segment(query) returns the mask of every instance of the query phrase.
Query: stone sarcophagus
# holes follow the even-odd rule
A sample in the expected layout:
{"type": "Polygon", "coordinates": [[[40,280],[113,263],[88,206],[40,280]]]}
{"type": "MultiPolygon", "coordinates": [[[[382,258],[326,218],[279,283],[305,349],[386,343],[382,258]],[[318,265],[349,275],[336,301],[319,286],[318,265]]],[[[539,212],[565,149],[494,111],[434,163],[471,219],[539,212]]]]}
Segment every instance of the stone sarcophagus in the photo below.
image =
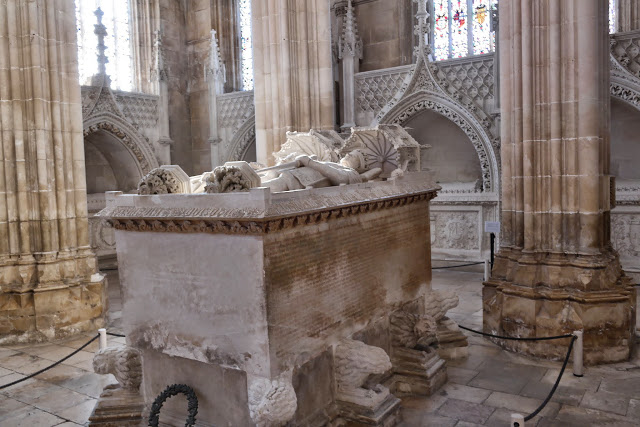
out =
{"type": "MultiPolygon", "coordinates": [[[[274,193],[262,187],[240,192],[209,194],[128,195],[109,194],[107,208],[100,214],[115,230],[123,298],[123,321],[128,346],[139,352],[142,362],[141,395],[147,407],[168,384],[180,383],[193,387],[200,401],[197,420],[204,425],[325,425],[342,417],[355,425],[395,425],[399,406],[394,375],[402,369],[403,393],[432,391],[446,380],[444,364],[428,346],[437,340],[423,339],[422,335],[436,333],[435,329],[410,326],[417,324],[436,325],[428,310],[431,278],[429,202],[437,192],[431,172],[415,172],[393,180],[274,193]],[[400,313],[405,330],[401,344],[392,337],[394,313],[400,313]],[[395,363],[412,363],[412,370],[403,369],[395,363]]],[[[186,408],[168,401],[162,412],[177,423],[184,422],[186,408]]]]}

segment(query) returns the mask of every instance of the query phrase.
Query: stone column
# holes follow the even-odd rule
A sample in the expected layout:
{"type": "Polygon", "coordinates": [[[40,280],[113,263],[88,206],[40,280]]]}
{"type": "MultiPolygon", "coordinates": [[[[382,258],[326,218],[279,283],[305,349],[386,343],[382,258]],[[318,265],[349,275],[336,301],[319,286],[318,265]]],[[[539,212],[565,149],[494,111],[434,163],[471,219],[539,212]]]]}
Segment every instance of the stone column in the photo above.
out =
{"type": "Polygon", "coordinates": [[[96,275],[96,259],[89,246],[80,90],[78,78],[75,14],[74,0],[16,0],[0,3],[0,127],[2,148],[0,156],[0,344],[16,341],[50,339],[85,330],[94,330],[103,325],[104,292],[102,276],[96,275]]]}
{"type": "Polygon", "coordinates": [[[131,3],[131,27],[132,31],[131,35],[133,40],[132,46],[133,48],[132,53],[134,58],[135,82],[135,86],[140,92],[157,94],[158,87],[152,79],[153,67],[148,64],[155,64],[154,51],[154,36],[160,27],[160,13],[158,0],[133,0],[131,3]]]}
{"type": "Polygon", "coordinates": [[[616,20],[617,18],[616,29],[617,32],[623,32],[632,31],[640,29],[640,0],[617,0],[616,20]]]}
{"type": "Polygon", "coordinates": [[[159,96],[159,117],[158,121],[159,127],[159,138],[155,145],[156,154],[161,164],[171,165],[171,146],[173,142],[170,135],[169,100],[168,77],[168,67],[166,66],[164,52],[161,29],[155,32],[154,66],[151,75],[151,79],[157,86],[157,92],[159,96]]]}
{"type": "Polygon", "coordinates": [[[209,142],[211,145],[211,163],[212,169],[222,164],[222,155],[220,146],[222,141],[219,134],[218,129],[217,95],[224,93],[224,85],[226,81],[226,77],[225,66],[221,58],[219,46],[217,39],[215,30],[211,30],[210,48],[209,57],[209,63],[206,71],[206,75],[209,92],[209,142]]]}
{"type": "Polygon", "coordinates": [[[342,33],[338,45],[338,55],[341,62],[343,91],[342,96],[343,114],[343,122],[341,129],[348,132],[350,128],[355,126],[355,75],[359,70],[359,62],[362,57],[362,42],[357,33],[357,25],[354,13],[352,1],[349,0],[342,33]]]}
{"type": "Polygon", "coordinates": [[[285,142],[287,131],[307,131],[311,129],[334,129],[332,67],[330,21],[330,3],[325,0],[253,0],[252,5],[255,97],[256,117],[257,158],[260,163],[273,163],[272,153],[279,150],[281,144],[285,142]]]}
{"type": "MultiPolygon", "coordinates": [[[[500,5],[500,57],[502,169],[502,242],[492,276],[483,289],[484,330],[488,332],[517,337],[537,337],[559,335],[583,328],[586,363],[610,362],[628,359],[635,331],[635,290],[621,269],[617,253],[612,249],[610,241],[609,114],[609,50],[606,0],[581,0],[579,6],[573,0],[541,1],[501,0],[500,5]]],[[[566,352],[569,339],[549,341],[508,341],[501,343],[507,348],[544,357],[561,358],[566,352]]]]}

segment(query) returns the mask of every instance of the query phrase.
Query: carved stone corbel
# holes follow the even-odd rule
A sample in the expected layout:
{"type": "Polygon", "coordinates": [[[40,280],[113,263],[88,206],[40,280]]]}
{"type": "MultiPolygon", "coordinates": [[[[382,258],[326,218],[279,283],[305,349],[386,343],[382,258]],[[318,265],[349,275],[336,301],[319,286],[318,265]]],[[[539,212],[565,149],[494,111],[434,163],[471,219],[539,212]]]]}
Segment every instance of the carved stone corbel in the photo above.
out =
{"type": "Polygon", "coordinates": [[[284,372],[274,380],[260,377],[248,378],[248,402],[250,415],[257,427],[277,427],[286,425],[294,416],[297,408],[297,398],[292,383],[292,369],[284,372]]]}

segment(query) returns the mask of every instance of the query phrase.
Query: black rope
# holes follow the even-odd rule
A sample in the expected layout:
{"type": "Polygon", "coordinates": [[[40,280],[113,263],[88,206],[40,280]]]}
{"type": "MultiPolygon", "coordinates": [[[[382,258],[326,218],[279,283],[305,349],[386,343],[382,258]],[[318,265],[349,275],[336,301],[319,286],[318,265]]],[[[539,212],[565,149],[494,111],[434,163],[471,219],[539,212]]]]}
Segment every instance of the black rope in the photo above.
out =
{"type": "Polygon", "coordinates": [[[484,264],[484,261],[480,261],[482,262],[477,262],[465,264],[449,266],[433,267],[432,266],[432,270],[441,269],[459,268],[460,267],[472,266],[482,264],[484,264]]]}
{"type": "Polygon", "coordinates": [[[501,339],[521,341],[528,341],[549,340],[567,338],[573,337],[573,335],[569,334],[557,336],[543,337],[524,337],[526,338],[512,337],[500,336],[478,331],[465,327],[461,325],[457,325],[462,329],[478,334],[489,337],[501,339]]]}
{"type": "Polygon", "coordinates": [[[524,418],[525,421],[528,421],[537,415],[541,411],[542,411],[554,394],[559,384],[564,372],[568,362],[572,349],[574,343],[577,338],[574,335],[569,345],[568,351],[558,377],[554,385],[546,399],[543,402],[534,412],[524,418]]]}
{"type": "Polygon", "coordinates": [[[181,384],[174,384],[167,387],[161,394],[157,396],[152,405],[149,417],[149,427],[159,427],[159,419],[160,411],[164,403],[167,399],[180,393],[186,395],[188,402],[188,416],[184,427],[191,427],[195,425],[197,412],[198,412],[198,399],[193,389],[187,385],[181,384]]]}
{"type": "Polygon", "coordinates": [[[65,361],[79,352],[85,348],[98,338],[99,333],[86,343],[76,350],[67,356],[52,364],[30,375],[23,378],[4,385],[0,386],[0,390],[22,382],[34,377],[52,368],[65,361]]]}
{"type": "Polygon", "coordinates": [[[107,332],[107,335],[113,336],[115,337],[119,337],[124,338],[127,336],[120,334],[107,332]]]}

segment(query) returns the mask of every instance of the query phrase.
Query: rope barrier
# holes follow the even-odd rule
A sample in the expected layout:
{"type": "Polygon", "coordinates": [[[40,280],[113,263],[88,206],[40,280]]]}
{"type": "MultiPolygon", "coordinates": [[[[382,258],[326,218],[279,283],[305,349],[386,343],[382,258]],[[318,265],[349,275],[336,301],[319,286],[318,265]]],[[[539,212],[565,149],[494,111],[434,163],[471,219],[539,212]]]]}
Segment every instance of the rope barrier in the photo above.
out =
{"type": "Polygon", "coordinates": [[[524,337],[526,338],[512,337],[500,336],[478,331],[465,327],[461,325],[457,325],[462,329],[478,334],[489,337],[501,339],[520,341],[528,341],[549,340],[567,338],[573,337],[573,334],[569,334],[557,336],[545,337],[524,337]]]}
{"type": "Polygon", "coordinates": [[[525,422],[530,420],[543,410],[554,394],[559,384],[564,372],[567,365],[574,343],[577,338],[574,335],[569,345],[568,351],[558,377],[553,387],[548,395],[541,405],[532,413],[524,418],[525,422]]]}
{"type": "Polygon", "coordinates": [[[127,336],[120,334],[107,332],[107,335],[113,336],[115,337],[119,337],[124,338],[127,336]]]}
{"type": "Polygon", "coordinates": [[[27,380],[32,378],[52,368],[65,361],[79,352],[85,348],[89,345],[94,341],[99,338],[99,333],[86,343],[76,350],[67,356],[52,364],[38,371],[23,378],[4,385],[0,386],[0,390],[9,387],[27,380]]]}
{"type": "Polygon", "coordinates": [[[484,264],[484,261],[480,261],[482,262],[477,262],[465,264],[449,266],[433,267],[432,266],[432,270],[441,269],[459,268],[460,267],[472,266],[482,264],[484,264]]]}

